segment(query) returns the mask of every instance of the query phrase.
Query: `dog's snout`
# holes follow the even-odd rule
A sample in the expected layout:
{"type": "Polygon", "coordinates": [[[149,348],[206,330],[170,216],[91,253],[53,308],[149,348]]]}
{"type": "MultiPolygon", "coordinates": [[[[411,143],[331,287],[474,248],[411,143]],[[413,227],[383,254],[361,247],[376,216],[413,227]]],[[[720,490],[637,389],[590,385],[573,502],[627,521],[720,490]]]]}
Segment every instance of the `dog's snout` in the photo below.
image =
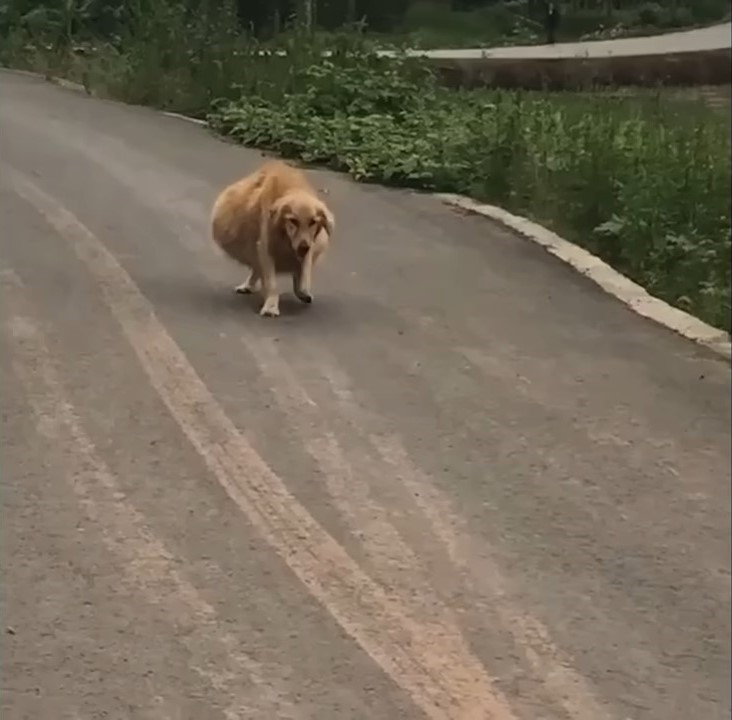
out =
{"type": "Polygon", "coordinates": [[[304,258],[307,254],[309,250],[309,245],[306,243],[302,243],[298,246],[297,251],[297,253],[300,258],[304,258]]]}

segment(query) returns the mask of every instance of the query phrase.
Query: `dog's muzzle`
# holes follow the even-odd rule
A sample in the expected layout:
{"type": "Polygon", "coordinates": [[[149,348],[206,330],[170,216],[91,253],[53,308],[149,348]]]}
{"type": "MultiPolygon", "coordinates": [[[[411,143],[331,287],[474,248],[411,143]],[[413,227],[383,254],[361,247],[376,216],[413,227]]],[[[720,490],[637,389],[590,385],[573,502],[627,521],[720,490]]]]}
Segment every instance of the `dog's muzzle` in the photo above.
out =
{"type": "Polygon", "coordinates": [[[310,247],[307,243],[301,243],[298,247],[296,252],[297,256],[300,260],[304,259],[309,251],[310,247]]]}

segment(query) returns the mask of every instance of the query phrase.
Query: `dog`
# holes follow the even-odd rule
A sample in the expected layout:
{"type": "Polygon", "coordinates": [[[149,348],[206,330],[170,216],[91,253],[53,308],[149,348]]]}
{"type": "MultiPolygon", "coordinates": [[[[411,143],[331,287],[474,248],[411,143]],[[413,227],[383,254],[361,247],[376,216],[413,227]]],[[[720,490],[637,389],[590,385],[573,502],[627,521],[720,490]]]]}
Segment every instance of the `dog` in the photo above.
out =
{"type": "Polygon", "coordinates": [[[211,217],[211,227],[213,240],[227,256],[250,269],[247,279],[234,290],[239,293],[253,293],[261,286],[263,298],[260,315],[267,317],[279,316],[279,296],[277,288],[277,274],[291,274],[294,294],[304,303],[312,303],[312,275],[314,266],[327,250],[335,225],[333,213],[319,197],[303,172],[281,161],[269,161],[251,174],[225,188],[215,200],[211,217]]]}

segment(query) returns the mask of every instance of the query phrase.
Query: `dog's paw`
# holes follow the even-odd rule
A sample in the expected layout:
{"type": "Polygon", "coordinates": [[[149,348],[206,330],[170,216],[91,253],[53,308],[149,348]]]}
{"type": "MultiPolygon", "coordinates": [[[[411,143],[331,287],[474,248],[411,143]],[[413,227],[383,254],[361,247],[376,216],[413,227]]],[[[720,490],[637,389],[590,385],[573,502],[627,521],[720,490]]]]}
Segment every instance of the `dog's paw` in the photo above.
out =
{"type": "Polygon", "coordinates": [[[267,300],[263,305],[260,311],[260,315],[264,317],[278,317],[280,313],[279,306],[277,301],[273,301],[267,300]]]}
{"type": "Polygon", "coordinates": [[[247,283],[242,283],[234,288],[234,292],[240,294],[249,294],[253,293],[253,288],[247,283]]]}
{"type": "Polygon", "coordinates": [[[299,290],[295,292],[297,298],[302,302],[306,304],[311,304],[313,301],[313,294],[303,290],[299,290]]]}

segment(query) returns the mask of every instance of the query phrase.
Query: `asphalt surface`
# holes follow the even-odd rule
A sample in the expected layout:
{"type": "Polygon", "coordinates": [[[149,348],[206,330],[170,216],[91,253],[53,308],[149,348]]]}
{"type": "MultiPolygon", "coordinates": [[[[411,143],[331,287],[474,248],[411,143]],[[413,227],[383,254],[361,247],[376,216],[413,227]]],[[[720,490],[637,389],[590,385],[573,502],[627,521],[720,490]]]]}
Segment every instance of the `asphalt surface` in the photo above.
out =
{"type": "Polygon", "coordinates": [[[721,720],[730,714],[730,365],[636,315],[538,248],[477,217],[462,216],[427,196],[358,185],[332,173],[312,173],[335,211],[338,226],[331,253],[314,279],[315,303],[307,308],[285,295],[279,320],[260,319],[254,300],[231,291],[244,274],[215,251],[208,237],[208,209],[221,186],[258,166],[260,154],[220,142],[199,127],[147,110],[98,101],[26,76],[0,73],[0,267],[3,412],[2,720],[122,719],[229,720],[236,718],[535,720],[721,720]]]}
{"type": "Polygon", "coordinates": [[[708,27],[650,36],[609,40],[558,43],[551,45],[513,46],[487,49],[477,48],[449,49],[439,49],[424,51],[412,51],[413,54],[438,59],[454,59],[459,60],[484,58],[505,59],[539,59],[584,57],[599,58],[614,56],[623,56],[627,57],[726,49],[732,46],[732,23],[728,22],[708,27]]]}

